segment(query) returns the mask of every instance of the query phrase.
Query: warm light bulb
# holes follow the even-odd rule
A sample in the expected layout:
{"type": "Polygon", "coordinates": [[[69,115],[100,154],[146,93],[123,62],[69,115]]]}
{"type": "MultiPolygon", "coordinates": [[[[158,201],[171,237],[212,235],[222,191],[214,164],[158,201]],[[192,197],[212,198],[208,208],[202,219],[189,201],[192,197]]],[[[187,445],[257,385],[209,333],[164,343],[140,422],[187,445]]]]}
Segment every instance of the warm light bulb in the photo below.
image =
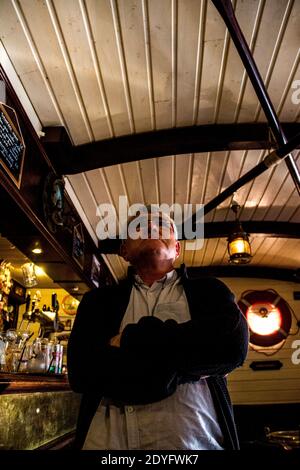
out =
{"type": "Polygon", "coordinates": [[[254,333],[261,335],[269,335],[274,333],[280,329],[281,325],[281,314],[278,308],[276,308],[273,304],[267,303],[262,304],[254,304],[249,307],[246,314],[250,330],[254,333]]]}
{"type": "Polygon", "coordinates": [[[36,265],[35,264],[35,269],[36,275],[40,276],[44,276],[46,274],[44,270],[40,267],[36,265]]]}
{"type": "Polygon", "coordinates": [[[230,242],[230,254],[243,253],[249,253],[250,255],[250,250],[249,243],[243,239],[242,238],[238,238],[230,242]]]}
{"type": "Polygon", "coordinates": [[[43,250],[41,248],[37,247],[33,249],[32,248],[32,252],[35,254],[39,254],[43,253],[43,250]]]}

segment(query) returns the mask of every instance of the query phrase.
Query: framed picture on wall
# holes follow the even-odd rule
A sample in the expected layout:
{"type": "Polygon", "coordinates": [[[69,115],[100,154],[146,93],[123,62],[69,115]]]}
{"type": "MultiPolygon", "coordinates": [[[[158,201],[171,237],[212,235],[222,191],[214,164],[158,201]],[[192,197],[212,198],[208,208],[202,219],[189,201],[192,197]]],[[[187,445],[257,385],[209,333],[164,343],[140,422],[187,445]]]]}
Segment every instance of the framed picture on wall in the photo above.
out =
{"type": "Polygon", "coordinates": [[[69,294],[68,294],[63,298],[61,306],[62,308],[63,314],[70,315],[76,315],[78,306],[79,305],[79,301],[69,294]]]}

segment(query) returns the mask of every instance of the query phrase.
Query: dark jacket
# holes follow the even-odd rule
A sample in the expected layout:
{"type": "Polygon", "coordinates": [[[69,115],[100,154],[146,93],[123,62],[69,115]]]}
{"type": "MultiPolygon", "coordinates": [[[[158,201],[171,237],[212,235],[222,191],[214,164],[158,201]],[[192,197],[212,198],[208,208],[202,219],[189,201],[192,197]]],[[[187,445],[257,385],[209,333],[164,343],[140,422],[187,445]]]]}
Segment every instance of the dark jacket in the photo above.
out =
{"type": "Polygon", "coordinates": [[[154,316],[142,317],[137,324],[128,324],[122,332],[120,348],[109,346],[109,339],[118,334],[120,325],[128,304],[133,280],[129,278],[118,285],[96,289],[86,294],[80,303],[68,345],[68,362],[69,380],[73,391],[83,394],[77,429],[77,446],[82,446],[92,418],[99,404],[101,397],[105,396],[122,403],[133,404],[151,403],[160,400],[174,393],[178,384],[199,380],[200,376],[208,375],[207,380],[225,440],[225,448],[238,449],[238,442],[233,417],[231,404],[224,376],[243,363],[247,354],[248,342],[248,330],[247,323],[235,302],[233,294],[220,280],[212,278],[189,279],[184,269],[182,273],[182,282],[189,305],[191,320],[180,324],[173,320],[162,321],[154,316]]]}

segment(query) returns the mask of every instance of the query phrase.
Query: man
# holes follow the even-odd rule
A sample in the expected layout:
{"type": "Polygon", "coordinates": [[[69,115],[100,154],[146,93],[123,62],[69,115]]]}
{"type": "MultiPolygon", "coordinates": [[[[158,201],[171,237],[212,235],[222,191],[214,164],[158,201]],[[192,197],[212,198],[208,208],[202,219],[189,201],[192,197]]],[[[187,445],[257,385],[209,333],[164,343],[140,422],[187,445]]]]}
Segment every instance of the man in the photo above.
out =
{"type": "Polygon", "coordinates": [[[238,449],[238,443],[225,376],[245,360],[248,344],[248,330],[246,321],[235,303],[233,295],[221,281],[211,278],[189,279],[184,269],[174,271],[174,262],[181,252],[174,222],[164,214],[150,214],[146,215],[147,238],[142,231],[135,239],[127,238],[121,248],[121,255],[133,266],[133,273],[118,285],[93,290],[84,296],[80,304],[69,342],[68,353],[69,380],[74,391],[84,393],[78,423],[78,445],[84,444],[84,449],[161,449],[195,450],[208,449],[238,449]]]}

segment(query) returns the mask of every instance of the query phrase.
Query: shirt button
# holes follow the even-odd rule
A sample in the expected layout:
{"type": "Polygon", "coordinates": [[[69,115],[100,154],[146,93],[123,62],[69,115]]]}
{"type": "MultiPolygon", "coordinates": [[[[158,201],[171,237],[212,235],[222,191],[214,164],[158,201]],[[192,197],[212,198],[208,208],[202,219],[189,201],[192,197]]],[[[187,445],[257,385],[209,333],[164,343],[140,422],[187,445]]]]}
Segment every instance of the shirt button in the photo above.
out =
{"type": "Polygon", "coordinates": [[[131,413],[135,410],[134,409],[132,406],[128,406],[127,408],[127,412],[130,413],[131,413]]]}

